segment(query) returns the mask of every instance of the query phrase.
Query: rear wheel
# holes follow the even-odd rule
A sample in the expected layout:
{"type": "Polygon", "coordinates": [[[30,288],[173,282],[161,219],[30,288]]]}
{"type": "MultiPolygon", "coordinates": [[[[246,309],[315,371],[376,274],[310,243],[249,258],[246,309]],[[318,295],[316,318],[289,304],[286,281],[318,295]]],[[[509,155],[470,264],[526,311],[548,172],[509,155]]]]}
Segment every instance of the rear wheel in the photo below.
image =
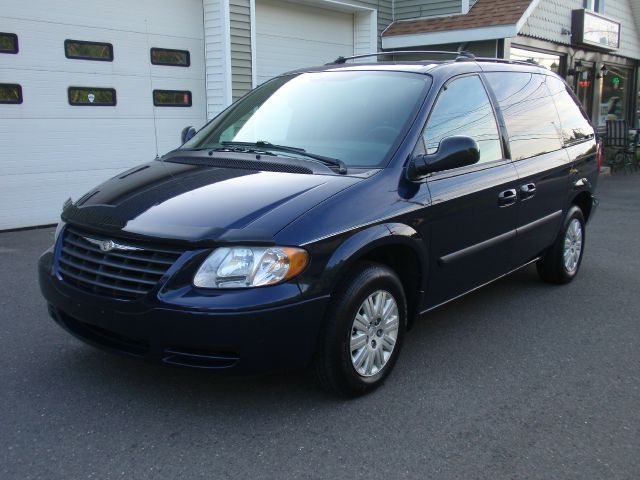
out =
{"type": "Polygon", "coordinates": [[[363,263],[350,275],[334,295],[326,317],[315,361],[315,371],[320,384],[326,389],[345,396],[355,396],[367,393],[382,384],[392,369],[398,357],[403,342],[407,316],[406,298],[400,281],[395,273],[386,266],[375,263],[363,263]]]}
{"type": "Polygon", "coordinates": [[[585,223],[583,214],[579,207],[572,206],[565,217],[562,227],[555,242],[544,255],[536,264],[539,275],[545,281],[551,283],[562,284],[570,282],[577,274],[581,264],[584,249],[585,231],[585,223]]]}

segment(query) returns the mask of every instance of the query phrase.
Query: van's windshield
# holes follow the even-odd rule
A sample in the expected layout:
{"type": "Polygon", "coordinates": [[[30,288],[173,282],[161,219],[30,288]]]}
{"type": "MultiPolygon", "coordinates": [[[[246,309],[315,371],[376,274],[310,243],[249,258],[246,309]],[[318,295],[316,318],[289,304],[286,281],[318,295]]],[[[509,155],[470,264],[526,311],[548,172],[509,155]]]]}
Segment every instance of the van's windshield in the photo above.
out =
{"type": "MultiPolygon", "coordinates": [[[[219,117],[210,123],[183,145],[181,149],[230,149],[235,142],[261,145],[263,150],[269,150],[265,143],[303,149],[308,153],[338,159],[350,167],[383,167],[414,118],[431,81],[429,76],[409,72],[366,71],[315,72],[279,77],[265,83],[240,100],[219,117]]],[[[284,153],[280,150],[272,150],[279,155],[295,156],[295,152],[284,153]]]]}

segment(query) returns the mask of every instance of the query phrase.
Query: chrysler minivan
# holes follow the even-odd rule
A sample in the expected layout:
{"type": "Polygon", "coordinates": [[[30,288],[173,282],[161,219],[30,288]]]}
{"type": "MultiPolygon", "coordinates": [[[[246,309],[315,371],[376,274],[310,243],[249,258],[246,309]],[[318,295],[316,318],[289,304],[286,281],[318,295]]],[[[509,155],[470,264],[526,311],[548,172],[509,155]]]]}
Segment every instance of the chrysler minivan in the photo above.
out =
{"type": "Polygon", "coordinates": [[[285,73],[259,86],[200,129],[185,128],[182,146],[158,159],[130,169],[64,205],[53,246],[39,260],[40,285],[53,319],[76,337],[97,347],[170,364],[237,373],[312,368],[323,386],[342,395],[360,395],[378,387],[392,371],[410,327],[420,315],[534,262],[542,280],[563,285],[578,274],[584,250],[586,223],[593,214],[600,154],[592,126],[565,82],[555,74],[531,63],[477,58],[462,53],[453,60],[412,62],[349,63],[343,57],[328,65],[285,73]]]}

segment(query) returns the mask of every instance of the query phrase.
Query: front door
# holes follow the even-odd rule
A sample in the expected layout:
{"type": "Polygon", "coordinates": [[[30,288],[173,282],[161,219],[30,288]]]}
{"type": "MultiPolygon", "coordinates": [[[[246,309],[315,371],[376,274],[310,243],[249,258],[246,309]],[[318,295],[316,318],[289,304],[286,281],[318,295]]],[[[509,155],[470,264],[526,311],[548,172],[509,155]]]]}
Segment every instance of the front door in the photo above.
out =
{"type": "Polygon", "coordinates": [[[505,158],[494,111],[481,78],[476,74],[453,78],[442,88],[422,136],[427,155],[436,152],[442,139],[452,136],[470,136],[478,142],[481,154],[480,161],[474,165],[435,173],[428,178],[427,183],[433,203],[425,211],[426,216],[422,233],[429,244],[430,260],[429,282],[425,308],[430,308],[494,279],[515,267],[514,251],[517,211],[516,172],[511,162],[505,158]]]}

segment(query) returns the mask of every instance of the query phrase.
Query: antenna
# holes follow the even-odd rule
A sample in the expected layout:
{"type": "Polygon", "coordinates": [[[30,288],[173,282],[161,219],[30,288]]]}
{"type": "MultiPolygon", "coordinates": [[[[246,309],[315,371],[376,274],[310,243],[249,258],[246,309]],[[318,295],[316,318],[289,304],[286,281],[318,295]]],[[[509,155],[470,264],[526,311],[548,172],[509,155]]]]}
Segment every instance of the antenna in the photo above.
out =
{"type": "MultiPolygon", "coordinates": [[[[155,110],[155,105],[152,100],[152,110],[154,131],[156,159],[160,158],[159,157],[158,140],[157,130],[157,126],[155,110]]],[[[150,91],[153,98],[153,85],[152,81],[151,60],[148,63],[148,75],[150,91]]],[[[147,19],[146,17],[145,19],[146,41],[147,49],[150,53],[149,37],[149,33],[147,19]]]]}

